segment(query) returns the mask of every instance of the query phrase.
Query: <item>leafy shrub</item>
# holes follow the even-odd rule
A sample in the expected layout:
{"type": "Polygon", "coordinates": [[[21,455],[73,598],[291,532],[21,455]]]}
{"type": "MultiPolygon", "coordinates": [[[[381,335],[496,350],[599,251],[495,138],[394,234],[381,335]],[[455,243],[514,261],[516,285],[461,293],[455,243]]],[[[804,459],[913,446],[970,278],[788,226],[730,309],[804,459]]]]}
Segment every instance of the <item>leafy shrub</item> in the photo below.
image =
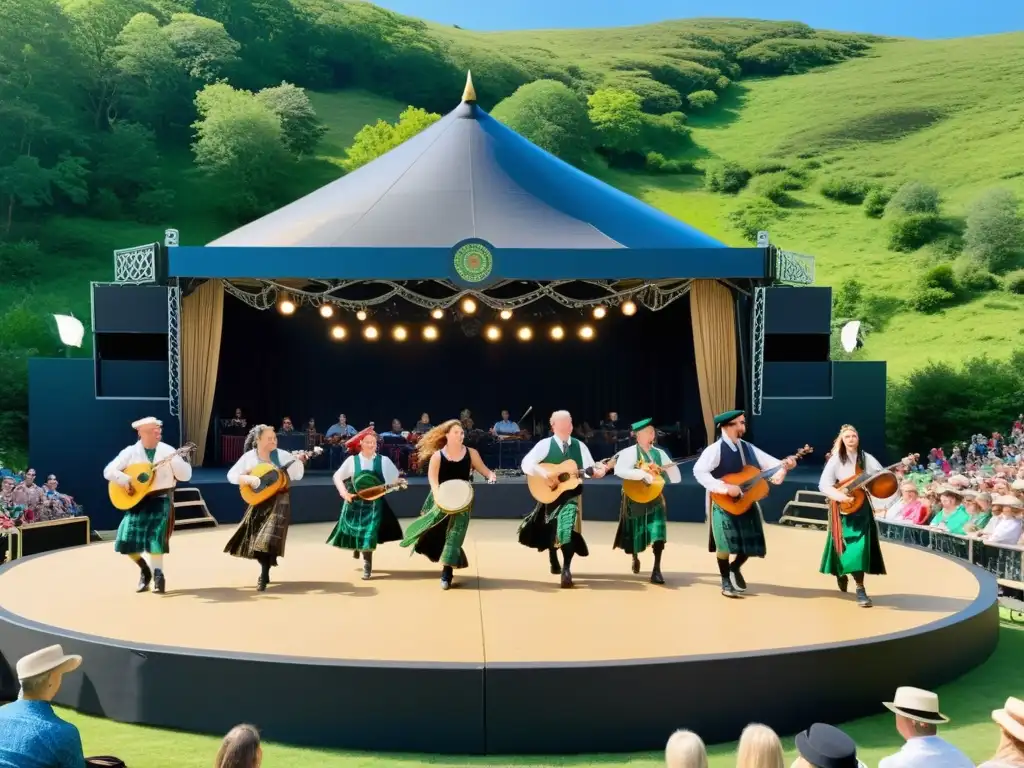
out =
{"type": "Polygon", "coordinates": [[[912,309],[922,313],[929,314],[936,312],[952,303],[955,298],[954,294],[942,288],[921,286],[913,293],[908,302],[908,306],[912,309]]]}
{"type": "Polygon", "coordinates": [[[724,91],[731,83],[730,79],[724,75],[718,77],[715,83],[715,87],[720,91],[724,91]]]}
{"type": "Polygon", "coordinates": [[[832,176],[825,179],[820,187],[821,195],[838,202],[854,205],[859,205],[865,198],[871,187],[869,183],[860,179],[838,176],[832,176]]]}
{"type": "Polygon", "coordinates": [[[940,222],[940,229],[947,230],[940,232],[931,244],[932,249],[940,259],[953,259],[960,255],[963,250],[963,239],[956,231],[949,231],[940,222]]]}
{"type": "MultiPolygon", "coordinates": [[[[547,151],[567,162],[579,164],[590,147],[590,124],[586,107],[577,95],[565,84],[551,80],[538,80],[518,88],[513,94],[496,105],[491,113],[493,117],[547,151]]],[[[629,91],[621,91],[639,114],[640,97],[629,91]]],[[[386,151],[401,142],[396,142],[387,147],[386,151]]]]}
{"type": "Polygon", "coordinates": [[[689,139],[689,130],[686,125],[686,114],[679,112],[671,112],[661,115],[642,114],[640,132],[634,150],[642,154],[646,151],[678,151],[689,139]]]}
{"type": "Polygon", "coordinates": [[[854,278],[843,283],[833,295],[832,300],[832,314],[834,318],[857,318],[863,314],[865,299],[864,284],[854,278]]]}
{"type": "Polygon", "coordinates": [[[1004,279],[1004,286],[1007,291],[1016,294],[1024,294],[1024,269],[1019,269],[1006,275],[1004,279]]]}
{"type": "Polygon", "coordinates": [[[954,277],[963,290],[973,292],[982,292],[994,290],[1000,288],[1000,282],[997,276],[986,270],[982,264],[970,257],[960,257],[953,265],[954,277]]]}
{"type": "Polygon", "coordinates": [[[896,217],[892,219],[889,224],[888,246],[891,250],[899,252],[911,252],[925,245],[935,237],[939,229],[940,224],[937,216],[928,214],[913,214],[896,217]]]}
{"type": "Polygon", "coordinates": [[[785,216],[785,211],[779,206],[764,197],[755,197],[745,203],[730,215],[730,219],[748,241],[755,242],[759,231],[768,231],[773,222],[785,216]]]}
{"type": "Polygon", "coordinates": [[[166,188],[156,188],[140,194],[134,204],[135,214],[139,221],[150,224],[158,224],[166,222],[167,218],[171,213],[175,198],[174,191],[166,188]]]}
{"type": "Polygon", "coordinates": [[[957,297],[961,291],[961,287],[957,281],[952,265],[946,263],[937,265],[929,269],[922,275],[921,282],[921,288],[935,288],[943,290],[950,294],[951,297],[957,297]]]}
{"type": "Polygon", "coordinates": [[[4,243],[0,242],[0,273],[5,281],[27,281],[38,271],[44,259],[44,255],[38,243],[31,241],[20,241],[18,242],[4,243]]]}
{"type": "Polygon", "coordinates": [[[926,214],[937,216],[940,210],[941,198],[936,188],[918,181],[912,181],[904,184],[894,193],[886,207],[886,215],[891,216],[926,214]]]}
{"type": "Polygon", "coordinates": [[[99,218],[109,220],[113,220],[119,218],[122,213],[122,206],[121,201],[114,192],[106,188],[100,188],[94,196],[91,207],[94,215],[99,218]]]}
{"type": "Polygon", "coordinates": [[[677,160],[664,158],[665,156],[657,152],[648,152],[645,158],[645,168],[650,171],[658,173],[673,174],[685,173],[691,170],[691,166],[687,163],[677,160]]]}
{"type": "Polygon", "coordinates": [[[751,177],[750,171],[735,162],[726,162],[708,166],[705,172],[705,185],[710,191],[717,192],[735,194],[744,188],[751,177]]]}
{"type": "Polygon", "coordinates": [[[891,188],[874,187],[869,190],[864,199],[863,204],[864,210],[866,215],[872,218],[880,218],[884,215],[887,205],[890,201],[895,191],[891,188]]]}
{"type": "Polygon", "coordinates": [[[770,159],[759,160],[753,167],[751,172],[755,175],[759,175],[778,172],[786,171],[790,168],[785,161],[770,159]]]}
{"type": "Polygon", "coordinates": [[[754,194],[759,195],[779,205],[784,206],[793,203],[793,198],[788,194],[789,190],[801,188],[802,184],[800,180],[786,173],[780,172],[774,172],[755,177],[751,182],[750,187],[754,194]]]}
{"type": "Polygon", "coordinates": [[[695,109],[705,109],[711,107],[717,102],[718,98],[717,94],[713,91],[709,90],[701,90],[688,94],[687,100],[691,107],[695,109]]]}
{"type": "Polygon", "coordinates": [[[1024,220],[1021,216],[1019,199],[1010,190],[996,188],[986,191],[971,205],[967,216],[964,243],[966,250],[973,256],[985,264],[991,272],[1001,272],[1018,265],[1024,252],[1024,220]]]}

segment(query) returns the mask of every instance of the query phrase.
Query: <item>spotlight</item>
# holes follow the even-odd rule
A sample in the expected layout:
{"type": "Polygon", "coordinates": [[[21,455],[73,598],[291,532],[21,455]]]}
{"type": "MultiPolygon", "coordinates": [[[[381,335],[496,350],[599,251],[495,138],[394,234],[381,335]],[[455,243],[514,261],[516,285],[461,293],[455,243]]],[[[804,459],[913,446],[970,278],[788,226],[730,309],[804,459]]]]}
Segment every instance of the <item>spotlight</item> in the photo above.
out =
{"type": "Polygon", "coordinates": [[[594,330],[590,325],[585,325],[580,328],[579,332],[580,338],[585,340],[589,340],[593,339],[594,335],[594,330]]]}
{"type": "Polygon", "coordinates": [[[522,341],[529,341],[532,337],[533,334],[531,329],[527,326],[524,326],[518,329],[517,336],[522,341]]]}
{"type": "Polygon", "coordinates": [[[334,312],[333,308],[329,305],[322,305],[320,308],[320,315],[324,318],[328,318],[332,317],[334,312]]]}
{"type": "Polygon", "coordinates": [[[407,338],[407,329],[403,326],[396,326],[392,331],[392,335],[395,341],[405,341],[407,338]]]}
{"type": "Polygon", "coordinates": [[[357,319],[360,321],[365,321],[367,318],[367,312],[364,310],[359,310],[356,314],[357,319]]]}
{"type": "Polygon", "coordinates": [[[438,331],[436,327],[432,325],[428,325],[423,328],[423,338],[428,341],[435,341],[438,337],[438,331]]]}
{"type": "Polygon", "coordinates": [[[623,314],[627,316],[631,316],[636,314],[637,308],[636,304],[630,300],[623,303],[621,309],[623,314]]]}
{"type": "Polygon", "coordinates": [[[431,317],[436,320],[440,320],[444,318],[444,310],[440,308],[435,308],[431,313],[431,317]]]}
{"type": "Polygon", "coordinates": [[[507,320],[511,319],[512,315],[513,314],[511,310],[502,310],[500,313],[500,318],[503,320],[507,320]]]}
{"type": "Polygon", "coordinates": [[[336,325],[332,328],[331,333],[332,337],[336,340],[342,340],[346,338],[347,334],[346,329],[340,325],[336,325]]]}
{"type": "Polygon", "coordinates": [[[553,340],[562,340],[564,337],[564,330],[561,325],[557,325],[552,327],[550,331],[550,335],[553,340]]]}
{"type": "Polygon", "coordinates": [[[282,314],[287,315],[291,315],[295,312],[296,306],[291,300],[285,300],[279,303],[279,310],[282,314]]]}
{"type": "Polygon", "coordinates": [[[596,306],[593,310],[593,317],[599,320],[605,317],[607,313],[606,307],[602,306],[596,306]]]}
{"type": "Polygon", "coordinates": [[[497,326],[492,325],[487,327],[485,331],[485,337],[490,341],[496,341],[500,340],[501,336],[501,329],[497,326]]]}
{"type": "Polygon", "coordinates": [[[371,325],[364,327],[363,334],[364,338],[373,341],[377,340],[379,336],[379,332],[376,326],[371,325]]]}
{"type": "Polygon", "coordinates": [[[462,311],[466,314],[472,314],[476,312],[477,306],[476,302],[471,298],[467,298],[462,301],[461,305],[462,311]]]}

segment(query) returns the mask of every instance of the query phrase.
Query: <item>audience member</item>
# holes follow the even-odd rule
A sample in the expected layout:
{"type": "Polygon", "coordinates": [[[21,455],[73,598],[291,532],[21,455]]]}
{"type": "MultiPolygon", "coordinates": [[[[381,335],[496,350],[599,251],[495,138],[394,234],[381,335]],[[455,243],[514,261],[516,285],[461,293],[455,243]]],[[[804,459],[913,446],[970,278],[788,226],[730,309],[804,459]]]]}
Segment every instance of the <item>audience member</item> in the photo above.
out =
{"type": "Polygon", "coordinates": [[[242,724],[234,727],[224,738],[216,757],[215,768],[260,768],[262,760],[262,751],[259,731],[254,726],[246,724],[242,724]]]}
{"type": "Polygon", "coordinates": [[[743,730],[739,741],[736,768],[784,768],[784,754],[781,742],[776,733],[770,727],[757,723],[751,723],[743,730]]]}
{"type": "Polygon", "coordinates": [[[708,768],[708,761],[705,744],[697,734],[687,730],[677,730],[668,740],[665,751],[666,768],[708,768]]]}
{"type": "Polygon", "coordinates": [[[972,761],[958,749],[937,735],[938,725],[950,722],[939,710],[938,696],[932,692],[912,687],[898,687],[893,702],[884,702],[884,706],[895,713],[896,730],[907,741],[899,752],[880,761],[879,768],[909,768],[928,766],[935,768],[973,768],[972,761]]]}
{"type": "Polygon", "coordinates": [[[856,756],[856,743],[843,731],[829,724],[816,723],[796,736],[795,743],[800,756],[794,762],[791,768],[867,768],[856,756]]]}
{"type": "Polygon", "coordinates": [[[978,768],[1021,768],[1024,764],[1024,701],[1010,696],[1006,701],[1004,708],[993,711],[992,718],[1001,729],[1001,737],[996,752],[990,760],[980,764],[978,768]]]}

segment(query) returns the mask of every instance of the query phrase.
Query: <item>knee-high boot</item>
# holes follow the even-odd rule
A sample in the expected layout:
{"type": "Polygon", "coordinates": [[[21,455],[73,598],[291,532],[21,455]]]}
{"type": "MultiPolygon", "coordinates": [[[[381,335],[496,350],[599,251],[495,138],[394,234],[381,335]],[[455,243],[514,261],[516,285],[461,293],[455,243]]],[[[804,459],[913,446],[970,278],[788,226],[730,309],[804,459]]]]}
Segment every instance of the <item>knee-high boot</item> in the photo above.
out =
{"type": "Polygon", "coordinates": [[[573,582],[571,572],[571,563],[574,554],[572,542],[561,546],[563,561],[563,566],[561,572],[561,588],[569,588],[573,587],[573,582]]]}
{"type": "Polygon", "coordinates": [[[664,584],[665,582],[661,572],[661,560],[665,545],[664,542],[659,541],[652,544],[652,549],[654,557],[654,563],[650,579],[651,583],[658,584],[664,584]]]}

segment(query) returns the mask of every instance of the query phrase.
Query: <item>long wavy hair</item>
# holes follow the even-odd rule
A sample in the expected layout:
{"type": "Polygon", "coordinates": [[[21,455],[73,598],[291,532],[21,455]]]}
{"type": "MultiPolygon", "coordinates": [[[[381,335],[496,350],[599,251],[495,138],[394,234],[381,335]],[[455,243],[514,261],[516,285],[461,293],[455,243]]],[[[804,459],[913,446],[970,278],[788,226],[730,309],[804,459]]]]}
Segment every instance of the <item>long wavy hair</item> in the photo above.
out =
{"type": "Polygon", "coordinates": [[[449,419],[425,433],[419,440],[417,449],[418,457],[421,462],[425,462],[435,453],[447,445],[447,436],[452,427],[457,426],[463,427],[459,419],[449,419]]]}
{"type": "Polygon", "coordinates": [[[272,429],[271,426],[263,424],[258,424],[249,431],[243,445],[243,451],[247,452],[255,447],[258,440],[264,431],[272,429]]]}
{"type": "Polygon", "coordinates": [[[832,448],[831,455],[838,455],[840,461],[845,463],[849,461],[851,458],[843,440],[843,433],[847,431],[854,431],[858,436],[858,447],[856,456],[852,457],[856,467],[857,466],[864,470],[865,464],[865,459],[863,447],[860,443],[858,430],[853,426],[849,424],[845,424],[840,428],[832,448]]]}
{"type": "Polygon", "coordinates": [[[225,736],[215,759],[215,768],[255,768],[261,741],[259,732],[253,725],[242,724],[236,726],[225,736]]]}

